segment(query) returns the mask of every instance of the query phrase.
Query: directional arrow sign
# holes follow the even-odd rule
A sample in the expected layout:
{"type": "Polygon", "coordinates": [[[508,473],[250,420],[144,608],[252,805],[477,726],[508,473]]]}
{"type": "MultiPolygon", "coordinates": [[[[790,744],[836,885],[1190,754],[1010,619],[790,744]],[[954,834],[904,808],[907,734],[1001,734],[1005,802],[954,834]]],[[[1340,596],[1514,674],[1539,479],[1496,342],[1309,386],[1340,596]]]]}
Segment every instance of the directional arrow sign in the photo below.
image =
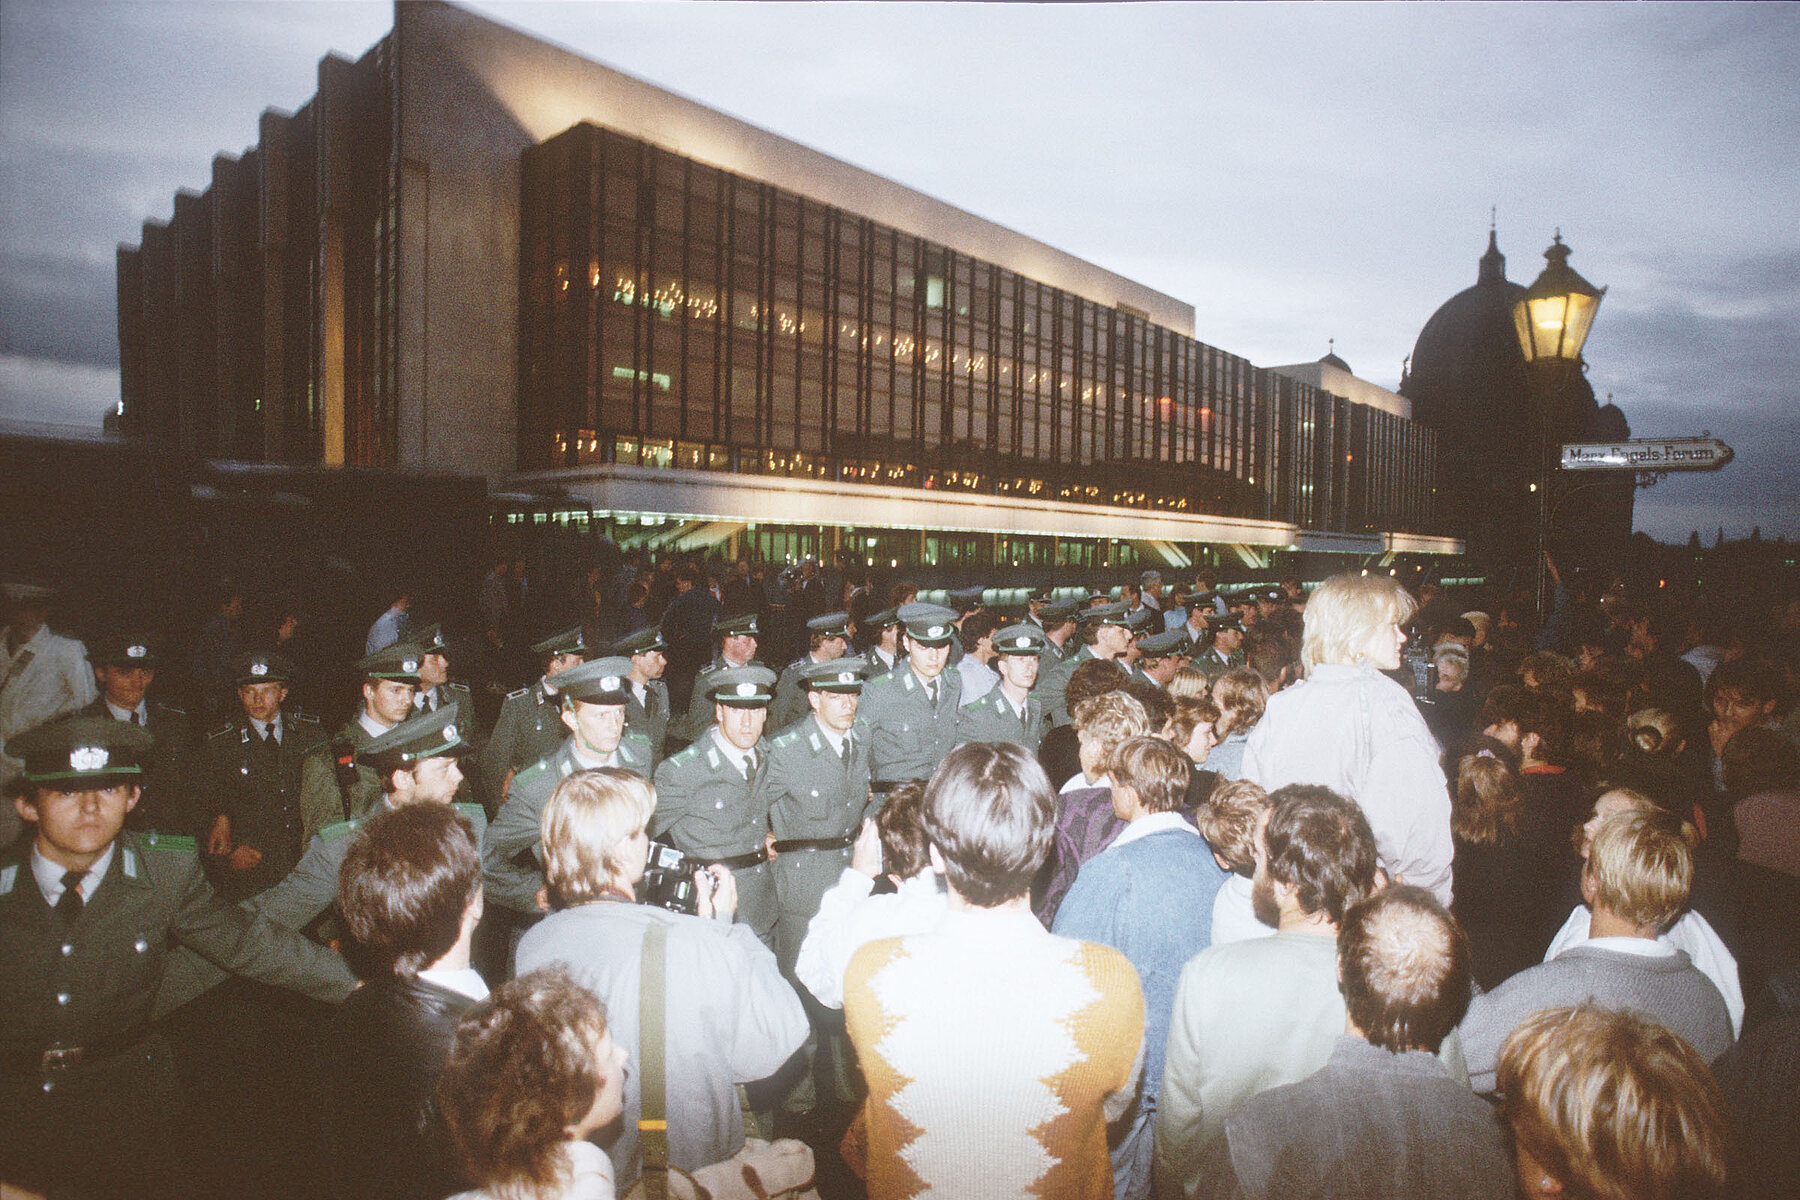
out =
{"type": "Polygon", "coordinates": [[[1561,448],[1561,467],[1566,470],[1611,470],[1649,472],[1718,470],[1734,458],[1732,449],[1715,438],[1676,438],[1671,439],[1641,439],[1607,443],[1564,444],[1561,448]]]}

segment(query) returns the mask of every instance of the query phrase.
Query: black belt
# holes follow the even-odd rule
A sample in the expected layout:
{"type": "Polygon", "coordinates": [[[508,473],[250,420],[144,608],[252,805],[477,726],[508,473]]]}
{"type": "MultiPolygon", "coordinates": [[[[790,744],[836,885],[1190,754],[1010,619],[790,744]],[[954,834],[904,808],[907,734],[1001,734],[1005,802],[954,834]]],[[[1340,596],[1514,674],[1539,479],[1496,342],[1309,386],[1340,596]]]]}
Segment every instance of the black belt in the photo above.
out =
{"type": "Polygon", "coordinates": [[[767,861],[766,849],[760,848],[749,853],[726,857],[704,858],[692,856],[694,861],[703,866],[720,865],[732,870],[753,867],[767,861]]]}
{"type": "Polygon", "coordinates": [[[845,834],[837,837],[802,839],[779,839],[774,842],[774,848],[777,853],[786,853],[792,851],[818,850],[825,851],[836,850],[850,847],[856,838],[853,834],[845,834]]]}
{"type": "Polygon", "coordinates": [[[49,1075],[108,1060],[135,1048],[148,1037],[148,1027],[138,1027],[120,1035],[93,1039],[81,1046],[53,1045],[40,1051],[0,1051],[0,1068],[10,1072],[49,1075]]]}

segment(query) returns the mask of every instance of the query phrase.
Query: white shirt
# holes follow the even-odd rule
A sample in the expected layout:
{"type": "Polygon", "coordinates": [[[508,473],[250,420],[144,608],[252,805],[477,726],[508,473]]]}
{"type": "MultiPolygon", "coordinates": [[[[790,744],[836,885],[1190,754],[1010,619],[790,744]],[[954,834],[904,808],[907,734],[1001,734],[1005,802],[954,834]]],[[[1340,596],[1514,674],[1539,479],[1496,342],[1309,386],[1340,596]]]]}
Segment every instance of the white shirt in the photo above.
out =
{"type": "Polygon", "coordinates": [[[1212,916],[1211,944],[1215,946],[1230,942],[1272,936],[1278,931],[1275,927],[1264,923],[1256,917],[1252,897],[1253,879],[1235,874],[1230,875],[1216,894],[1212,916]]]}
{"type": "Polygon", "coordinates": [[[966,706],[985,695],[999,684],[999,674],[990,666],[978,661],[971,655],[966,655],[956,664],[962,678],[960,700],[960,706],[966,706]]]}
{"type": "Polygon", "coordinates": [[[853,869],[844,868],[837,883],[824,894],[796,957],[795,975],[826,1007],[842,1008],[844,978],[851,959],[863,945],[876,940],[924,932],[936,927],[948,911],[948,900],[937,876],[928,867],[918,875],[900,882],[894,894],[871,895],[875,880],[853,869]]]}
{"type": "Polygon", "coordinates": [[[1071,792],[1096,788],[1111,788],[1110,776],[1103,776],[1097,781],[1089,783],[1084,771],[1079,771],[1060,788],[1059,794],[1067,794],[1071,792]]]}
{"type": "Polygon", "coordinates": [[[745,779],[751,778],[750,757],[752,752],[740,749],[730,742],[715,726],[712,732],[713,739],[720,752],[734,764],[745,779]]]}
{"type": "Polygon", "coordinates": [[[3,755],[4,741],[58,716],[90,704],[100,694],[82,642],[57,635],[41,625],[31,638],[13,652],[9,637],[0,634],[0,705],[0,784],[22,772],[23,762],[3,755]]]}
{"type": "MultiPolygon", "coordinates": [[[[34,846],[30,855],[32,873],[47,903],[53,908],[61,899],[65,890],[62,881],[67,869],[44,856],[34,846]]],[[[84,903],[92,898],[94,892],[104,878],[117,847],[116,838],[101,854],[82,877],[78,884],[84,903]]]]}
{"type": "Polygon", "coordinates": [[[834,753],[841,758],[844,751],[844,746],[849,736],[847,732],[841,733],[830,728],[814,713],[813,718],[816,726],[821,734],[831,746],[834,753]]]}
{"type": "Polygon", "coordinates": [[[365,731],[369,733],[371,737],[379,737],[386,733],[392,727],[383,724],[368,713],[366,709],[356,718],[365,731]]]}
{"type": "Polygon", "coordinates": [[[109,713],[117,720],[127,723],[132,723],[147,727],[148,720],[147,701],[142,701],[133,709],[122,708],[114,704],[108,699],[102,700],[109,713]]]}
{"type": "Polygon", "coordinates": [[[1107,851],[1157,833],[1172,831],[1182,831],[1200,837],[1196,828],[1188,823],[1179,813],[1171,812],[1147,814],[1129,822],[1106,848],[1107,851]]]}
{"type": "Polygon", "coordinates": [[[277,743],[281,742],[283,735],[283,730],[280,714],[273,720],[265,723],[254,718],[250,718],[251,723],[258,736],[267,736],[271,731],[277,743]]]}
{"type": "Polygon", "coordinates": [[[418,977],[478,1002],[488,997],[489,989],[479,973],[469,967],[457,968],[425,968],[417,972],[418,977]]]}

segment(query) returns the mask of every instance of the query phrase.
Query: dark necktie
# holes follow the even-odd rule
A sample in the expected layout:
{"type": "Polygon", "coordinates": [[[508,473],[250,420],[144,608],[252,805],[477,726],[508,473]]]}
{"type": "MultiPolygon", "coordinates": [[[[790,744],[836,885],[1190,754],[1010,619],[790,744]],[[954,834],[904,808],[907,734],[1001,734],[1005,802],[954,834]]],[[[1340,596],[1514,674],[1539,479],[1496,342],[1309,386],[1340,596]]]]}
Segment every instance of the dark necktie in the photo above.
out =
{"type": "Polygon", "coordinates": [[[143,722],[137,710],[134,709],[130,714],[130,723],[141,726],[143,722]]]}
{"type": "Polygon", "coordinates": [[[759,759],[758,752],[753,749],[746,753],[744,761],[746,779],[753,779],[758,767],[759,759]]]}
{"type": "Polygon", "coordinates": [[[421,698],[421,706],[425,714],[429,714],[433,712],[435,708],[433,697],[428,693],[424,693],[421,698]]]}
{"type": "Polygon", "coordinates": [[[926,692],[929,703],[935,711],[938,699],[938,683],[935,678],[926,684],[926,692]]]}
{"type": "Polygon", "coordinates": [[[843,763],[847,766],[850,764],[852,756],[852,741],[850,737],[846,736],[843,740],[840,749],[840,756],[843,763]]]}
{"type": "Polygon", "coordinates": [[[264,727],[262,739],[265,746],[271,749],[276,748],[279,744],[275,731],[274,725],[271,723],[264,727]]]}
{"type": "Polygon", "coordinates": [[[80,914],[84,906],[84,901],[78,886],[85,876],[85,872],[72,870],[63,874],[61,880],[64,890],[54,908],[65,924],[73,924],[80,914]]]}

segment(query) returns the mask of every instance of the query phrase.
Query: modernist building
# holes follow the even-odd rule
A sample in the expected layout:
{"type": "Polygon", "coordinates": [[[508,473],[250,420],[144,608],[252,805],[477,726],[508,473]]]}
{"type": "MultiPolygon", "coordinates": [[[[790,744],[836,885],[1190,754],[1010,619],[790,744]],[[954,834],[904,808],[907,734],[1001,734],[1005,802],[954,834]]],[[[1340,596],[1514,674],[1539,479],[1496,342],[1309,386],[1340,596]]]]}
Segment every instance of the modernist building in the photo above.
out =
{"type": "MultiPolygon", "coordinates": [[[[1581,368],[1566,373],[1558,396],[1534,397],[1512,312],[1527,288],[1507,279],[1505,258],[1492,231],[1474,285],[1450,298],[1425,322],[1399,389],[1413,404],[1413,416],[1439,434],[1441,517],[1464,537],[1473,568],[1500,573],[1529,569],[1537,551],[1538,499],[1535,492],[1546,450],[1565,442],[1613,441],[1630,437],[1629,425],[1617,405],[1599,404],[1581,368]],[[1551,402],[1557,408],[1548,426],[1533,417],[1537,404],[1551,402]]],[[[1633,478],[1592,473],[1584,478],[1553,477],[1549,545],[1564,566],[1604,567],[1618,562],[1626,552],[1632,528],[1633,478]]]]}
{"type": "Polygon", "coordinates": [[[295,114],[265,113],[257,147],[215,162],[212,184],[118,254],[124,428],[185,456],[457,472],[485,477],[496,491],[567,497],[513,517],[601,526],[622,543],[728,544],[775,558],[854,545],[859,556],[911,565],[1117,566],[1139,560],[1181,566],[1230,546],[1248,564],[1277,551],[1457,553],[1434,519],[1438,437],[1344,371],[1318,380],[1266,369],[1195,339],[1192,307],[998,225],[446,3],[397,3],[394,30],[356,62],[326,58],[315,98],[295,114]]]}

